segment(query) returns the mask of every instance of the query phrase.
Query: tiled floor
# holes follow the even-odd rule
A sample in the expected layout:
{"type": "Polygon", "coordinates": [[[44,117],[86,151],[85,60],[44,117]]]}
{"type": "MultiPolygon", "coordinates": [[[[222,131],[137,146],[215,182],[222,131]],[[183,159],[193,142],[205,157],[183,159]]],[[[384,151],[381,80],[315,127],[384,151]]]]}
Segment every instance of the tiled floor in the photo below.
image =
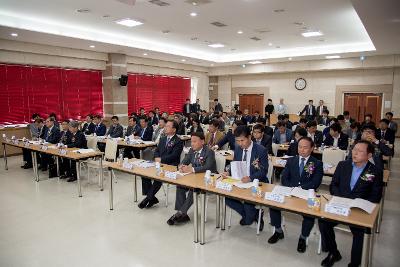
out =
{"type": "MultiPolygon", "coordinates": [[[[209,266],[318,266],[326,254],[317,255],[317,236],[311,236],[307,253],[299,254],[296,249],[300,226],[300,216],[286,214],[286,228],[285,239],[272,246],[266,243],[271,233],[269,226],[257,237],[255,226],[241,228],[238,215],[234,214],[231,228],[223,232],[215,228],[215,197],[211,197],[208,206],[208,219],[206,227],[206,236],[207,244],[203,246],[193,243],[193,228],[191,223],[183,226],[168,226],[165,221],[173,214],[174,188],[170,188],[169,206],[160,205],[148,210],[140,210],[133,201],[133,184],[130,176],[117,173],[118,182],[115,186],[114,212],[109,210],[108,191],[100,192],[94,181],[87,185],[87,178],[83,177],[83,197],[78,199],[76,183],[69,183],[55,179],[34,182],[32,170],[24,170],[20,168],[21,157],[11,157],[9,161],[9,170],[5,172],[2,160],[0,166],[0,267],[91,266],[209,266]]],[[[395,157],[392,161],[392,174],[386,197],[385,208],[381,232],[376,238],[373,261],[373,266],[398,266],[400,230],[400,178],[400,159],[395,157]]],[[[351,243],[351,234],[344,232],[337,232],[337,238],[343,258],[336,266],[348,266],[351,243]]],[[[162,190],[157,194],[162,203],[165,199],[162,190]]]]}

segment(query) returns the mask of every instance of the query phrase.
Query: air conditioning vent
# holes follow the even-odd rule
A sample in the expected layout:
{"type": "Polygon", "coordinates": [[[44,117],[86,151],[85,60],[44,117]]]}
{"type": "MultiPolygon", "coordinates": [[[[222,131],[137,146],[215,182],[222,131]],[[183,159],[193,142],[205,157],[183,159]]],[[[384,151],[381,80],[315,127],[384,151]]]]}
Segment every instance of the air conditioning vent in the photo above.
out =
{"type": "Polygon", "coordinates": [[[217,27],[223,27],[227,26],[227,25],[221,22],[212,22],[211,24],[217,27]]]}
{"type": "Polygon", "coordinates": [[[169,6],[170,4],[166,2],[159,0],[150,0],[149,2],[156,5],[163,7],[165,6],[169,6]]]}

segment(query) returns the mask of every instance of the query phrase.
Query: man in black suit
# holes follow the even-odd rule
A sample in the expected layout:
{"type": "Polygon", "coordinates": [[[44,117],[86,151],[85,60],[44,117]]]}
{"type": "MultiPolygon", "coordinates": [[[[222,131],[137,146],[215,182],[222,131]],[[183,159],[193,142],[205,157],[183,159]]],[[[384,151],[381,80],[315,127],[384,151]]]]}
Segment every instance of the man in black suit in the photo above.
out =
{"type": "MultiPolygon", "coordinates": [[[[55,121],[54,117],[48,117],[45,122],[45,127],[40,137],[42,139],[46,142],[52,144],[56,144],[59,142],[60,138],[60,130],[55,125],[55,121]]],[[[48,166],[54,164],[53,160],[51,155],[46,153],[41,153],[41,165],[42,171],[47,171],[48,166]]]]}
{"type": "Polygon", "coordinates": [[[146,117],[142,117],[139,121],[140,121],[140,129],[138,130],[134,133],[135,139],[140,139],[144,141],[151,141],[152,139],[153,132],[153,128],[152,126],[148,124],[148,120],[146,117]]]}
{"type": "Polygon", "coordinates": [[[178,124],[178,128],[176,134],[181,135],[185,135],[186,133],[185,125],[183,119],[182,115],[178,114],[176,114],[174,115],[174,119],[178,124]]]}
{"type": "Polygon", "coordinates": [[[324,143],[327,147],[328,146],[336,147],[342,150],[347,150],[348,146],[348,135],[343,133],[342,134],[342,129],[339,123],[335,123],[330,126],[329,134],[326,137],[324,143]]]}
{"type": "Polygon", "coordinates": [[[252,141],[259,145],[260,145],[266,148],[267,150],[267,154],[273,154],[272,149],[272,137],[264,133],[264,127],[260,124],[255,124],[252,130],[252,141]]]}
{"type": "Polygon", "coordinates": [[[237,110],[236,112],[235,121],[240,120],[238,121],[242,121],[243,125],[247,125],[247,121],[244,116],[242,112],[243,111],[237,110]]]}
{"type": "Polygon", "coordinates": [[[102,117],[99,115],[95,115],[94,118],[94,122],[95,126],[94,133],[96,136],[104,136],[106,133],[106,127],[102,121],[102,117]]]}
{"type": "Polygon", "coordinates": [[[309,104],[304,107],[302,111],[301,111],[299,115],[302,115],[304,112],[306,116],[304,117],[308,120],[314,120],[316,115],[316,110],[314,105],[313,104],[313,100],[309,100],[309,104]]]}
{"type": "Polygon", "coordinates": [[[311,121],[307,123],[307,136],[311,138],[313,141],[316,147],[320,147],[323,141],[323,136],[322,132],[317,130],[317,125],[316,121],[311,121]]]}
{"type": "Polygon", "coordinates": [[[116,138],[121,137],[119,138],[123,137],[123,127],[119,124],[119,120],[118,116],[112,116],[111,121],[112,119],[112,124],[109,129],[106,135],[111,137],[112,138],[116,138]]]}
{"type": "Polygon", "coordinates": [[[303,137],[307,137],[307,130],[301,127],[296,127],[298,128],[294,131],[293,138],[290,143],[290,144],[286,153],[286,155],[290,156],[294,156],[298,155],[298,140],[299,140],[303,137]]]}
{"type": "MultiPolygon", "coordinates": [[[[209,148],[205,144],[205,138],[204,134],[199,132],[194,132],[191,137],[191,148],[188,153],[182,161],[179,167],[179,171],[182,173],[204,173],[208,170],[214,173],[216,172],[216,164],[215,155],[214,151],[209,148]]],[[[176,193],[175,210],[177,211],[167,222],[168,225],[173,225],[179,223],[184,223],[191,220],[187,214],[189,209],[193,203],[193,191],[189,189],[179,186],[177,186],[176,193]]],[[[196,214],[193,216],[197,216],[196,214]]]]}
{"type": "Polygon", "coordinates": [[[319,105],[316,109],[316,112],[317,118],[321,118],[323,114],[323,111],[327,110],[327,106],[325,104],[324,106],[324,101],[322,100],[319,101],[319,105]]]}
{"type": "Polygon", "coordinates": [[[198,99],[196,99],[196,103],[192,104],[192,111],[190,112],[198,114],[200,111],[201,113],[201,107],[199,103],[201,101],[198,99]]]}
{"type": "MultiPolygon", "coordinates": [[[[130,137],[135,135],[135,133],[141,130],[140,126],[136,123],[136,119],[134,116],[130,116],[128,120],[128,126],[126,130],[125,137],[130,137]]],[[[132,153],[136,150],[134,148],[130,147],[126,147],[124,148],[124,152],[123,154],[124,158],[129,158],[129,159],[133,158],[133,157],[132,153]]],[[[140,157],[140,154],[138,150],[137,153],[140,157]]]]}
{"type": "MultiPolygon", "coordinates": [[[[331,195],[353,199],[360,198],[376,203],[380,202],[382,195],[382,188],[383,184],[382,177],[382,172],[377,169],[376,166],[369,161],[374,152],[374,148],[371,143],[362,140],[357,142],[352,152],[352,160],[340,161],[336,169],[330,187],[330,191],[331,195]]],[[[321,266],[332,266],[342,258],[336,244],[334,227],[338,224],[320,219],[319,224],[322,240],[322,242],[329,253],[327,257],[321,262],[321,266]]],[[[353,235],[353,240],[351,252],[351,262],[348,266],[352,267],[359,266],[361,262],[363,244],[364,230],[356,227],[349,227],[353,235]]]]}
{"type": "MultiPolygon", "coordinates": [[[[178,166],[180,160],[180,156],[183,149],[183,143],[176,133],[179,124],[175,121],[168,121],[164,128],[165,136],[162,137],[154,153],[155,159],[156,162],[160,162],[163,164],[178,166]]],[[[147,178],[142,178],[142,193],[147,196],[139,203],[138,207],[141,209],[145,208],[149,208],[160,202],[158,200],[155,196],[161,187],[162,183],[158,181],[152,181],[147,178]]]]}
{"type": "Polygon", "coordinates": [[[202,110],[201,113],[200,117],[199,119],[201,124],[206,125],[204,124],[209,124],[209,120],[206,110],[202,110]]]}
{"type": "Polygon", "coordinates": [[[93,115],[89,114],[86,117],[86,121],[82,128],[82,132],[87,135],[90,135],[94,133],[95,131],[95,124],[93,123],[93,119],[94,119],[93,115]]]}
{"type": "MultiPolygon", "coordinates": [[[[302,137],[298,142],[298,156],[293,157],[288,159],[282,174],[281,182],[283,186],[294,187],[300,187],[305,190],[313,189],[316,190],[320,186],[323,175],[323,163],[311,155],[314,149],[314,142],[308,137],[302,137]]],[[[271,225],[275,227],[275,233],[269,238],[268,243],[273,244],[279,240],[284,238],[284,235],[281,224],[281,214],[280,210],[272,209],[271,207],[270,212],[271,225]]],[[[306,251],[306,241],[314,225],[314,218],[305,216],[303,216],[302,228],[297,247],[298,252],[303,253],[306,251]]]]}
{"type": "Polygon", "coordinates": [[[321,118],[319,118],[318,123],[318,124],[322,125],[329,126],[331,120],[329,119],[328,114],[329,116],[329,112],[330,111],[326,110],[325,111],[324,110],[321,118]]]}
{"type": "Polygon", "coordinates": [[[356,121],[352,118],[351,117],[349,111],[344,111],[343,114],[344,118],[346,123],[350,125],[352,123],[356,121]]]}
{"type": "Polygon", "coordinates": [[[155,116],[155,113],[152,109],[150,112],[149,110],[148,117],[149,115],[148,120],[148,124],[152,126],[154,125],[158,125],[158,123],[159,119],[155,116]]]}
{"type": "MultiPolygon", "coordinates": [[[[71,121],[69,124],[69,131],[71,132],[71,136],[70,143],[66,144],[68,148],[87,148],[87,141],[84,134],[80,131],[78,129],[79,123],[76,121],[71,121]]],[[[66,176],[64,177],[59,177],[61,178],[65,178],[69,177],[66,182],[72,182],[77,180],[76,166],[76,162],[73,160],[66,159],[64,160],[63,161],[64,167],[63,167],[66,172],[66,176]]]]}
{"type": "Polygon", "coordinates": [[[383,139],[385,143],[391,144],[393,145],[395,141],[395,135],[393,130],[388,127],[390,122],[386,119],[382,119],[380,122],[380,127],[377,131],[376,138],[382,141],[383,139]]]}
{"type": "Polygon", "coordinates": [[[393,121],[393,113],[391,112],[387,112],[385,115],[389,122],[389,128],[393,130],[395,134],[396,135],[398,127],[398,126],[397,122],[393,121]]]}
{"type": "MultiPolygon", "coordinates": [[[[61,123],[60,140],[59,142],[65,145],[71,143],[72,134],[69,130],[69,120],[63,120],[61,123]]],[[[64,168],[65,164],[63,162],[67,159],[60,157],[58,157],[59,167],[60,179],[65,179],[67,174],[65,169],[64,168]]]]}
{"type": "Polygon", "coordinates": [[[214,99],[214,111],[220,113],[218,112],[223,112],[223,108],[222,106],[218,101],[218,99],[214,99]]]}
{"type": "Polygon", "coordinates": [[[268,102],[266,106],[265,107],[265,116],[269,121],[270,115],[274,113],[274,106],[272,100],[273,99],[268,99],[268,102]]]}
{"type": "Polygon", "coordinates": [[[190,99],[186,99],[185,105],[184,103],[182,110],[182,114],[187,117],[188,117],[192,111],[192,106],[190,102],[190,99]]]}

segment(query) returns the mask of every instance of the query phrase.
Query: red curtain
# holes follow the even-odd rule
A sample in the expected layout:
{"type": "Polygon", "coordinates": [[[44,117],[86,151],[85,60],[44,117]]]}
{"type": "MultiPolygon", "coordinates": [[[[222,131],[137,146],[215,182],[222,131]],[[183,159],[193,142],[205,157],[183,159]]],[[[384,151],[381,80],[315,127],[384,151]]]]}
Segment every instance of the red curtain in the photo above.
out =
{"type": "Polygon", "coordinates": [[[30,66],[10,65],[0,64],[0,123],[20,123],[29,122],[33,113],[38,113],[45,118],[53,111],[58,115],[58,119],[80,119],[90,113],[95,114],[103,114],[102,77],[101,71],[92,71],[30,66]]]}
{"type": "Polygon", "coordinates": [[[145,108],[146,112],[155,108],[155,107],[159,107],[161,112],[165,111],[170,113],[175,112],[182,112],[182,108],[187,98],[190,98],[190,90],[191,82],[190,78],[157,75],[137,74],[129,74],[128,85],[128,113],[138,112],[141,107],[145,108]]]}

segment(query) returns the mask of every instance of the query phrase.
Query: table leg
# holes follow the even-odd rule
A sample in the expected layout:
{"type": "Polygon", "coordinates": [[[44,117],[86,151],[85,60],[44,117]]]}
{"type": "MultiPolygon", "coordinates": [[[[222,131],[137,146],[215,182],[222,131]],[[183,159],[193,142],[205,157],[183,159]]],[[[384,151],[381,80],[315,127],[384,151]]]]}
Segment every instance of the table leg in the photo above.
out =
{"type": "Polygon", "coordinates": [[[78,192],[78,196],[81,197],[82,197],[81,184],[80,169],[80,165],[79,167],[80,162],[78,161],[76,161],[76,172],[77,178],[78,192]]]}
{"type": "Polygon", "coordinates": [[[5,170],[8,170],[7,154],[6,151],[6,144],[3,143],[3,155],[5,166],[5,170]]]}
{"type": "Polygon", "coordinates": [[[273,167],[272,173],[270,179],[270,183],[273,184],[274,182],[275,172],[275,168],[273,167]]]}
{"type": "Polygon", "coordinates": [[[197,243],[198,243],[199,239],[198,241],[198,192],[195,188],[193,191],[193,195],[194,213],[194,242],[197,243]]]}
{"type": "Polygon", "coordinates": [[[60,179],[60,170],[59,161],[59,157],[56,156],[55,159],[56,160],[57,172],[58,182],[60,179]]]}
{"type": "Polygon", "coordinates": [[[221,197],[221,212],[222,210],[221,215],[221,230],[225,230],[226,220],[226,206],[225,197],[221,197]]]}
{"type": "Polygon", "coordinates": [[[39,177],[38,165],[37,161],[37,157],[36,152],[32,151],[31,153],[32,159],[33,168],[35,177],[35,181],[38,182],[39,182],[40,178],[39,177]]]}
{"type": "Polygon", "coordinates": [[[110,210],[113,210],[113,173],[111,169],[112,168],[109,168],[110,178],[109,187],[110,185],[109,194],[109,198],[110,210]]]}
{"type": "Polygon", "coordinates": [[[201,192],[200,194],[201,204],[200,203],[201,210],[200,232],[200,244],[203,245],[205,244],[205,210],[206,200],[206,196],[205,192],[201,192]]]}
{"type": "Polygon", "coordinates": [[[385,184],[383,187],[381,201],[380,200],[380,205],[379,209],[377,222],[376,233],[379,233],[382,221],[384,205],[386,189],[387,186],[385,184]]]}
{"type": "MultiPolygon", "coordinates": [[[[100,191],[103,191],[104,189],[104,181],[103,172],[104,174],[103,169],[103,160],[101,155],[100,157],[100,191]]],[[[111,177],[111,174],[110,175],[111,177]]]]}
{"type": "Polygon", "coordinates": [[[134,202],[135,202],[139,201],[137,199],[137,177],[138,176],[134,175],[134,202]]]}
{"type": "Polygon", "coordinates": [[[220,196],[218,195],[216,195],[216,228],[220,228],[220,196]]]}
{"type": "Polygon", "coordinates": [[[374,248],[375,236],[374,232],[375,232],[373,228],[371,231],[371,236],[369,246],[369,266],[372,266],[373,248],[374,248]]]}
{"type": "Polygon", "coordinates": [[[363,247],[362,250],[362,259],[361,266],[364,267],[368,267],[369,265],[369,260],[370,256],[369,255],[370,251],[371,233],[364,233],[363,247]]]}

